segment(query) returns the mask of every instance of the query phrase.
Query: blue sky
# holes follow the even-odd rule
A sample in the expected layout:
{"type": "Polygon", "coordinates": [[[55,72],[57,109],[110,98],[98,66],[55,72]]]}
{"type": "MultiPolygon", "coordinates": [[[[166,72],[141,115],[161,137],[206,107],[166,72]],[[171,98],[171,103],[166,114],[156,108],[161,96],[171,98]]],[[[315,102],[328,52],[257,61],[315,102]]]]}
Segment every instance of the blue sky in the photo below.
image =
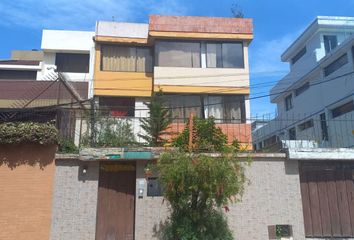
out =
{"type": "MultiPolygon", "coordinates": [[[[95,20],[108,20],[136,22],[147,22],[149,14],[184,15],[207,16],[219,16],[226,17],[231,16],[230,6],[236,2],[242,7],[245,17],[254,18],[254,39],[250,46],[251,88],[251,97],[268,94],[272,85],[288,72],[288,64],[280,62],[280,55],[289,45],[318,15],[353,16],[354,0],[338,0],[334,1],[322,0],[243,0],[236,1],[228,0],[142,0],[48,0],[44,1],[34,0],[0,0],[0,14],[1,18],[0,25],[1,36],[0,41],[1,46],[0,59],[6,59],[10,57],[10,51],[14,49],[23,50],[40,48],[41,30],[48,29],[94,30],[95,20]]],[[[251,110],[252,116],[275,113],[275,105],[269,103],[269,97],[251,100],[251,110]]]]}

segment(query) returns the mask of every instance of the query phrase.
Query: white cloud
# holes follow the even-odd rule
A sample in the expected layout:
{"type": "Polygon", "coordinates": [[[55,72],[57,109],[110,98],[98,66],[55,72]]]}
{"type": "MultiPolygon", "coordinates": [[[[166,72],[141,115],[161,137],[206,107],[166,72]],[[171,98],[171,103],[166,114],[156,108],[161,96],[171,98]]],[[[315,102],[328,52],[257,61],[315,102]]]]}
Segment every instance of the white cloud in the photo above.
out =
{"type": "Polygon", "coordinates": [[[271,39],[266,41],[264,40],[258,40],[258,42],[255,42],[255,46],[250,48],[250,64],[251,72],[253,76],[278,76],[283,75],[289,71],[289,64],[281,61],[281,55],[301,33],[303,30],[299,31],[295,31],[292,33],[287,34],[279,38],[271,39]]]}
{"type": "Polygon", "coordinates": [[[12,26],[19,26],[36,29],[47,28],[82,29],[89,29],[93,30],[96,20],[111,20],[114,18],[115,21],[143,21],[140,19],[147,19],[147,14],[170,14],[181,15],[187,13],[187,9],[177,0],[164,1],[160,0],[108,0],[49,0],[44,1],[32,0],[2,0],[0,3],[0,15],[2,18],[0,24],[12,26]]]}

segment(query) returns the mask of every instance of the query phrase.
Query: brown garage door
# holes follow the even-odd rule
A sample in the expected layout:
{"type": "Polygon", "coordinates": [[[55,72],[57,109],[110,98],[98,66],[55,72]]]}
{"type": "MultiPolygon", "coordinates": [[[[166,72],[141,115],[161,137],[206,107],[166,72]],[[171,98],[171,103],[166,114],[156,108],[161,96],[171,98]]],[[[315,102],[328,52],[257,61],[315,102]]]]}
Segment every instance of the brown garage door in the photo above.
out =
{"type": "Polygon", "coordinates": [[[127,163],[101,163],[100,165],[98,199],[96,235],[96,240],[134,240],[134,224],[135,202],[135,164],[127,163]]]}
{"type": "Polygon", "coordinates": [[[354,184],[353,179],[354,163],[340,162],[318,162],[314,163],[302,163],[300,166],[300,177],[305,229],[306,236],[311,237],[354,237],[354,184]]]}

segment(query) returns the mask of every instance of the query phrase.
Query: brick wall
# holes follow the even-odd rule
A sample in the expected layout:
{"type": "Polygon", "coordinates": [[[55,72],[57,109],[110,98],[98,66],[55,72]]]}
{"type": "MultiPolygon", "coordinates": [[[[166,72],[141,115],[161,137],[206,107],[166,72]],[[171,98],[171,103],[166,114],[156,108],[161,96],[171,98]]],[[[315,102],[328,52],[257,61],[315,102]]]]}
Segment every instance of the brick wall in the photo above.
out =
{"type": "Polygon", "coordinates": [[[54,155],[56,150],[56,146],[31,145],[0,145],[0,235],[0,240],[47,240],[49,237],[51,216],[52,198],[52,192],[54,173],[54,155]]]}
{"type": "Polygon", "coordinates": [[[95,240],[97,199],[98,187],[99,166],[97,162],[89,163],[76,160],[63,160],[57,159],[56,162],[54,194],[53,203],[53,212],[50,239],[53,240],[95,240]],[[83,174],[83,167],[87,167],[87,172],[83,174]]]}

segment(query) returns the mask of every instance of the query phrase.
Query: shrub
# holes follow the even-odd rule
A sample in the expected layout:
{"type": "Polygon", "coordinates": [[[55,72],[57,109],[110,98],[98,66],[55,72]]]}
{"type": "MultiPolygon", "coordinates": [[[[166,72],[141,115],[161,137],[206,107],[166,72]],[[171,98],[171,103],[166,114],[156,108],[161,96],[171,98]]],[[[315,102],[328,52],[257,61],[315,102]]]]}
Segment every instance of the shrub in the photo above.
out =
{"type": "Polygon", "coordinates": [[[36,143],[45,145],[52,144],[58,144],[58,131],[55,126],[51,123],[46,123],[24,122],[13,122],[9,123],[0,123],[0,144],[8,144],[31,143],[36,143]]]}
{"type": "Polygon", "coordinates": [[[71,153],[76,154],[74,153],[79,153],[79,149],[75,144],[73,140],[67,139],[63,139],[59,141],[59,145],[58,150],[59,153],[71,153]]]}

